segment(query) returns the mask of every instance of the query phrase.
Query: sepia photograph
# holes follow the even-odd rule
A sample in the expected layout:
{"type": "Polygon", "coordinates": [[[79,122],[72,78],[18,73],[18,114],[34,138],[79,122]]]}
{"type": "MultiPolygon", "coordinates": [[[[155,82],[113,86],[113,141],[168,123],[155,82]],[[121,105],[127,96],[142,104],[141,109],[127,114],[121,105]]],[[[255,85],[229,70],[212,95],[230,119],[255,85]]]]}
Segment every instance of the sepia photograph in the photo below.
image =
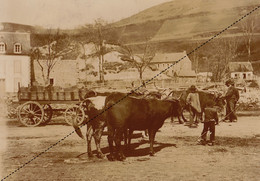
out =
{"type": "Polygon", "coordinates": [[[260,175],[260,0],[0,0],[0,175],[1,181],[9,180],[16,181],[72,181],[76,180],[89,181],[146,181],[257,181],[260,175]]]}

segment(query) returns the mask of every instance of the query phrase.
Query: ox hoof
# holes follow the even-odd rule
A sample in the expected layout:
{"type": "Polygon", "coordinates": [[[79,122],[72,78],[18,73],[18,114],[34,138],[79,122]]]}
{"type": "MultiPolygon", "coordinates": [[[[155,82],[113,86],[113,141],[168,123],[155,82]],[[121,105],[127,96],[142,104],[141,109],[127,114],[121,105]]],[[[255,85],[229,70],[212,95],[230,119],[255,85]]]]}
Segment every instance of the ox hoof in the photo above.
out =
{"type": "Polygon", "coordinates": [[[93,153],[88,153],[88,157],[91,158],[95,157],[94,156],[93,153]]]}
{"type": "Polygon", "coordinates": [[[114,155],[108,154],[110,155],[107,155],[108,160],[111,161],[115,161],[116,160],[114,155]]]}
{"type": "Polygon", "coordinates": [[[155,156],[155,153],[154,152],[150,152],[149,155],[151,156],[155,156]]]}
{"type": "Polygon", "coordinates": [[[124,156],[120,156],[122,157],[118,157],[117,160],[119,161],[123,161],[127,158],[124,156]]]}
{"type": "Polygon", "coordinates": [[[105,155],[101,153],[98,153],[97,156],[98,158],[103,159],[105,158],[105,155]]]}
{"type": "Polygon", "coordinates": [[[117,159],[119,161],[124,161],[126,158],[124,154],[118,154],[117,159]]]}

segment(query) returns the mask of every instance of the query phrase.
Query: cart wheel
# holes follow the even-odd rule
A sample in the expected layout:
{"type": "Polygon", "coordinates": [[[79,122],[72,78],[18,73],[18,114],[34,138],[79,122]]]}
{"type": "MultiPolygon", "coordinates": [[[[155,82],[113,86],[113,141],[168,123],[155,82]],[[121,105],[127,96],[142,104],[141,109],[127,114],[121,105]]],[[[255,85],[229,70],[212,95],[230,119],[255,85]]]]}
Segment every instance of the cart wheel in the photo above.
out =
{"type": "Polygon", "coordinates": [[[85,116],[84,110],[80,107],[76,105],[75,106],[67,108],[65,111],[65,121],[70,125],[72,125],[72,121],[76,119],[77,120],[77,124],[80,125],[83,123],[85,116]]]}
{"type": "Polygon", "coordinates": [[[183,109],[182,111],[182,115],[181,115],[184,122],[188,122],[189,118],[190,118],[190,114],[188,110],[187,109],[183,109]]]}
{"type": "Polygon", "coordinates": [[[24,125],[28,127],[34,127],[38,125],[43,121],[44,115],[44,110],[40,104],[36,102],[32,101],[29,101],[20,106],[18,114],[20,122],[24,125]]]}
{"type": "Polygon", "coordinates": [[[44,104],[46,105],[43,105],[44,112],[44,116],[43,120],[42,125],[47,125],[51,120],[53,114],[53,110],[51,106],[48,104],[44,104]]]}

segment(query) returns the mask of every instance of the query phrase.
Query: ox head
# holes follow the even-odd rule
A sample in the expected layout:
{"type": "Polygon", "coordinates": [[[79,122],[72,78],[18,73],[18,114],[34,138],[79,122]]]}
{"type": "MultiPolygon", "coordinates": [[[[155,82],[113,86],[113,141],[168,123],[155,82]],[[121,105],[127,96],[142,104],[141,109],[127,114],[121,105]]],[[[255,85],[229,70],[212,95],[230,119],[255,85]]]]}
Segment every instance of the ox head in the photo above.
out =
{"type": "Polygon", "coordinates": [[[225,97],[223,97],[220,93],[216,93],[218,94],[215,94],[215,106],[216,106],[221,110],[223,110],[226,103],[225,101],[225,97]]]}
{"type": "Polygon", "coordinates": [[[97,94],[96,92],[92,90],[89,90],[85,93],[84,98],[85,99],[86,99],[90,97],[94,97],[98,95],[97,94]]]}
{"type": "Polygon", "coordinates": [[[182,107],[180,101],[181,100],[175,99],[168,99],[166,100],[172,103],[172,111],[171,109],[172,116],[180,116],[182,113],[182,107]]]}
{"type": "Polygon", "coordinates": [[[85,99],[82,103],[83,108],[84,106],[84,111],[88,112],[93,110],[94,108],[95,110],[95,105],[93,104],[91,100],[87,99],[85,99]]]}

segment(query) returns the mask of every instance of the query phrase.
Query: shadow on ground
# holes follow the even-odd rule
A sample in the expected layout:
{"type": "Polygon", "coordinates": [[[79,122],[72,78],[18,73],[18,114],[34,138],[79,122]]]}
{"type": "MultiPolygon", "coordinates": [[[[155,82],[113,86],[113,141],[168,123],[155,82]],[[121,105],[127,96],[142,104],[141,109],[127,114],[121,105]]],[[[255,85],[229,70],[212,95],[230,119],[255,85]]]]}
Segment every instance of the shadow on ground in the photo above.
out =
{"type": "MultiPolygon", "coordinates": [[[[222,146],[233,147],[252,147],[259,146],[260,144],[260,140],[258,136],[256,134],[255,136],[247,138],[231,137],[223,137],[217,136],[216,139],[215,145],[218,146],[218,145],[222,146]]],[[[170,138],[172,138],[176,140],[183,141],[184,141],[184,145],[193,145],[197,143],[196,141],[200,138],[198,137],[192,136],[188,136],[182,137],[174,136],[170,138]]]]}

